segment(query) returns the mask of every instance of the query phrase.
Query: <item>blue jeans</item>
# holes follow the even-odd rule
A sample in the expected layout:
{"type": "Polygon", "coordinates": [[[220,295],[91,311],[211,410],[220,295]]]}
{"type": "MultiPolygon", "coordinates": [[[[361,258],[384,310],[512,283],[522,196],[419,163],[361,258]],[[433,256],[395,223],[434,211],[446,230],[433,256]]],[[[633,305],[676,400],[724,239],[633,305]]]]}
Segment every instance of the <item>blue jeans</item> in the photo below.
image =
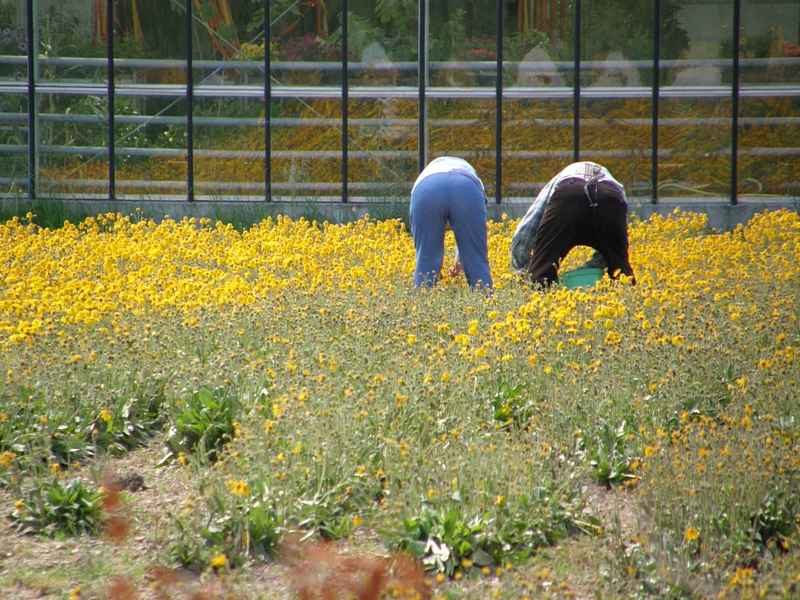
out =
{"type": "Polygon", "coordinates": [[[447,220],[452,225],[464,272],[471,288],[493,286],[488,257],[485,194],[476,181],[465,175],[457,173],[436,173],[425,178],[418,183],[411,196],[410,209],[411,228],[416,252],[416,264],[414,276],[414,286],[434,286],[439,279],[444,257],[444,240],[447,220]]]}

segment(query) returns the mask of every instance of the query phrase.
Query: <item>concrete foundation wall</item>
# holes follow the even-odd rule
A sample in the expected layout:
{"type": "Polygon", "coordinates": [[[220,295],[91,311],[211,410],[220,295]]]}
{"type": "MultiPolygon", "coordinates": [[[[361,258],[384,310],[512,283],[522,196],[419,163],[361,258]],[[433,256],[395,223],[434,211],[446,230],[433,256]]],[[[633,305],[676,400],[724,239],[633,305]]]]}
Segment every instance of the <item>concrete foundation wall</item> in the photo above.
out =
{"type": "MultiPolygon", "coordinates": [[[[35,213],[63,215],[64,219],[75,223],[87,217],[112,212],[160,221],[166,216],[178,221],[185,217],[203,218],[248,225],[279,214],[294,219],[304,218],[321,222],[341,223],[361,219],[368,215],[375,220],[399,218],[408,222],[408,201],[392,201],[374,202],[358,199],[345,203],[332,199],[328,201],[298,201],[276,200],[272,202],[244,201],[223,201],[200,200],[190,203],[183,200],[144,200],[130,201],[41,199],[33,202],[8,198],[0,202],[0,209],[6,214],[24,215],[29,210],[35,213]]],[[[721,199],[716,200],[686,198],[665,200],[655,205],[646,200],[629,199],[629,214],[644,220],[655,214],[667,216],[676,210],[707,214],[710,227],[718,231],[728,231],[740,224],[745,224],[757,213],[785,209],[800,213],[800,197],[775,199],[751,198],[740,198],[737,205],[732,205],[721,199]]],[[[498,205],[491,201],[487,207],[487,218],[496,222],[503,218],[514,219],[522,217],[528,209],[532,199],[512,201],[498,205]]]]}

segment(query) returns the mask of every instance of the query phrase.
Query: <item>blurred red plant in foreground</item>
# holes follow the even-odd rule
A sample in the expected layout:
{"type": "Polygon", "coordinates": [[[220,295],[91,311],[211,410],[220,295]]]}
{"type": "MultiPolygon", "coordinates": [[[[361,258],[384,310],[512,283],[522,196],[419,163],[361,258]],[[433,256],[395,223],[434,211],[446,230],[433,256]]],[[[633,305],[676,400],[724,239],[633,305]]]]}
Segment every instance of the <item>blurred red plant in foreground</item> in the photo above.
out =
{"type": "Polygon", "coordinates": [[[282,554],[288,562],[294,586],[300,600],[341,600],[353,598],[360,600],[377,600],[387,592],[391,597],[413,598],[421,600],[429,600],[431,582],[424,577],[424,573],[417,562],[411,558],[403,556],[383,557],[365,554],[342,554],[336,547],[329,543],[310,544],[301,546],[289,540],[284,545],[282,554]]]}

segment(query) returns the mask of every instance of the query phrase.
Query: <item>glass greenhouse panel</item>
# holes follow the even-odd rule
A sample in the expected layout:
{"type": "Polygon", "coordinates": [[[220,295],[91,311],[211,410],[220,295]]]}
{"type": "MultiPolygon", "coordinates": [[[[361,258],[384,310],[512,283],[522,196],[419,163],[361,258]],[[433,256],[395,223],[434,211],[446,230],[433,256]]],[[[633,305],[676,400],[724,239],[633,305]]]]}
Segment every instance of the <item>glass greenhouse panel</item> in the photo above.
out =
{"type": "Polygon", "coordinates": [[[266,191],[265,176],[265,78],[264,35],[251,24],[258,6],[252,2],[247,13],[235,12],[227,0],[196,3],[193,12],[193,85],[192,117],[194,190],[197,198],[229,197],[233,199],[250,197],[264,199],[266,191]]]}
{"type": "Polygon", "coordinates": [[[729,98],[711,98],[695,97],[686,99],[662,98],[660,103],[659,162],[659,197],[689,197],[703,200],[722,199],[730,193],[731,169],[731,102],[729,98]]]}
{"type": "Polygon", "coordinates": [[[502,131],[503,161],[502,165],[503,201],[521,201],[530,202],[553,175],[573,161],[573,47],[572,30],[574,25],[573,12],[568,2],[545,0],[521,0],[504,13],[503,64],[503,127],[502,131]]]}
{"type": "Polygon", "coordinates": [[[107,99],[93,96],[51,93],[40,93],[37,114],[35,118],[37,135],[36,145],[39,157],[37,173],[37,192],[47,194],[90,195],[107,193],[108,187],[108,110],[107,99]]]}
{"type": "Polygon", "coordinates": [[[573,103],[570,99],[505,99],[503,107],[503,202],[517,200],[531,202],[547,182],[573,160],[573,103]]]}
{"type": "Polygon", "coordinates": [[[353,196],[373,201],[385,199],[407,199],[418,172],[419,155],[418,146],[419,104],[418,100],[419,4],[415,1],[393,3],[355,3],[348,23],[348,54],[351,59],[348,76],[349,95],[348,114],[348,187],[353,196]]]}
{"type": "Polygon", "coordinates": [[[580,82],[581,94],[580,119],[580,159],[593,161],[606,166],[625,187],[629,197],[645,197],[650,195],[652,133],[652,95],[649,87],[653,80],[652,65],[654,50],[654,8],[652,3],[621,1],[612,10],[606,4],[587,2],[582,3],[580,42],[581,66],[580,82]],[[607,31],[625,31],[626,35],[608,35],[607,31]]]}
{"type": "Polygon", "coordinates": [[[27,45],[27,18],[24,5],[19,7],[17,3],[4,2],[0,4],[0,84],[11,86],[19,93],[0,93],[0,188],[12,194],[19,193],[26,190],[29,182],[29,167],[28,150],[29,134],[27,82],[28,78],[27,45]]]}
{"type": "Polygon", "coordinates": [[[473,165],[483,182],[490,200],[496,195],[497,106],[496,101],[498,41],[497,36],[497,1],[483,1],[469,7],[451,2],[430,4],[428,12],[427,42],[429,63],[427,77],[426,133],[425,163],[441,156],[455,156],[465,159],[473,165]],[[473,18],[479,13],[482,18],[473,18]]]}
{"type": "MultiPolygon", "coordinates": [[[[743,197],[799,196],[800,192],[800,99],[791,89],[800,81],[800,2],[783,3],[743,2],[741,16],[740,65],[740,91],[738,125],[738,194],[743,197]]],[[[731,56],[730,47],[723,46],[724,56],[731,56]]]]}
{"type": "Polygon", "coordinates": [[[27,18],[24,10],[18,10],[16,4],[0,4],[0,82],[14,82],[23,83],[27,81],[28,68],[27,57],[28,42],[27,25],[27,18]]]}
{"type": "Polygon", "coordinates": [[[341,199],[343,194],[342,173],[342,130],[343,122],[341,9],[331,3],[310,4],[305,6],[286,1],[270,2],[269,33],[270,82],[272,91],[271,116],[271,188],[273,197],[302,200],[341,199]]]}
{"type": "Polygon", "coordinates": [[[683,197],[704,200],[721,200],[730,193],[731,169],[731,147],[732,89],[730,83],[723,83],[723,72],[732,62],[720,56],[724,40],[732,39],[732,10],[729,15],[719,11],[719,5],[689,0],[662,3],[661,24],[660,76],[658,190],[659,198],[683,197]]]}
{"type": "Polygon", "coordinates": [[[28,135],[27,96],[19,95],[0,100],[0,152],[0,188],[13,194],[27,189],[29,182],[28,135]]]}
{"type": "Polygon", "coordinates": [[[28,151],[29,143],[28,95],[27,91],[28,73],[28,25],[25,7],[12,2],[0,2],[0,85],[9,86],[17,93],[7,93],[4,89],[0,96],[0,187],[11,194],[16,194],[26,190],[30,180],[28,151]]]}
{"type": "Polygon", "coordinates": [[[775,97],[767,98],[741,98],[739,105],[738,134],[738,194],[742,197],[766,198],[780,196],[800,197],[800,99],[796,97],[775,97]]]}

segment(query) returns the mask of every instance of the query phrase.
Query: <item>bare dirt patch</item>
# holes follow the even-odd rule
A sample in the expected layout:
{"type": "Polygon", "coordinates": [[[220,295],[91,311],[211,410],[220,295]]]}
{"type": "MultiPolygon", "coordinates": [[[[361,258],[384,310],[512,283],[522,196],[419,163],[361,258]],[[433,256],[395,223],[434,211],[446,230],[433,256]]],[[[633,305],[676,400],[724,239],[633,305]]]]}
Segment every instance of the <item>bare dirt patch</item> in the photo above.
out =
{"type": "MultiPolygon", "coordinates": [[[[156,467],[163,455],[163,447],[155,444],[119,458],[105,460],[101,466],[105,481],[115,481],[120,488],[129,528],[123,541],[115,542],[107,538],[55,539],[17,535],[7,518],[0,519],[0,595],[6,600],[25,600],[39,598],[103,599],[119,597],[143,600],[182,600],[202,591],[209,600],[231,596],[238,600],[291,598],[292,594],[292,567],[280,562],[252,562],[220,579],[212,573],[195,573],[171,567],[167,553],[170,531],[170,513],[181,511],[193,490],[190,470],[175,464],[162,468],[156,467]]],[[[514,576],[534,580],[546,571],[548,578],[555,582],[567,582],[576,599],[592,599],[598,587],[603,587],[603,566],[614,560],[615,550],[633,539],[639,529],[634,500],[629,492],[589,486],[586,513],[599,518],[604,530],[598,536],[582,535],[562,540],[557,546],[543,549],[514,576]]],[[[330,546],[330,551],[346,556],[365,552],[376,557],[384,556],[378,539],[363,530],[353,540],[330,546]]],[[[503,581],[493,577],[448,585],[457,596],[488,597],[503,581]]],[[[12,511],[15,500],[7,490],[0,490],[0,513],[5,517],[12,511]]]]}
{"type": "Polygon", "coordinates": [[[226,581],[219,581],[216,576],[171,568],[167,554],[170,512],[181,511],[192,489],[191,471],[176,464],[160,468],[156,467],[163,456],[163,446],[153,444],[118,458],[105,459],[101,464],[104,482],[114,482],[121,490],[122,507],[120,513],[126,518],[127,530],[123,540],[114,541],[107,538],[52,539],[29,535],[18,536],[7,516],[13,511],[16,500],[8,490],[0,490],[0,577],[0,595],[6,600],[25,600],[37,598],[97,598],[124,597],[123,590],[128,589],[133,599],[165,598],[156,591],[160,580],[166,587],[170,598],[183,598],[202,589],[210,598],[221,597],[235,587],[239,598],[270,597],[270,590],[284,592],[279,597],[286,597],[288,571],[281,564],[263,565],[236,573],[226,581]]]}

